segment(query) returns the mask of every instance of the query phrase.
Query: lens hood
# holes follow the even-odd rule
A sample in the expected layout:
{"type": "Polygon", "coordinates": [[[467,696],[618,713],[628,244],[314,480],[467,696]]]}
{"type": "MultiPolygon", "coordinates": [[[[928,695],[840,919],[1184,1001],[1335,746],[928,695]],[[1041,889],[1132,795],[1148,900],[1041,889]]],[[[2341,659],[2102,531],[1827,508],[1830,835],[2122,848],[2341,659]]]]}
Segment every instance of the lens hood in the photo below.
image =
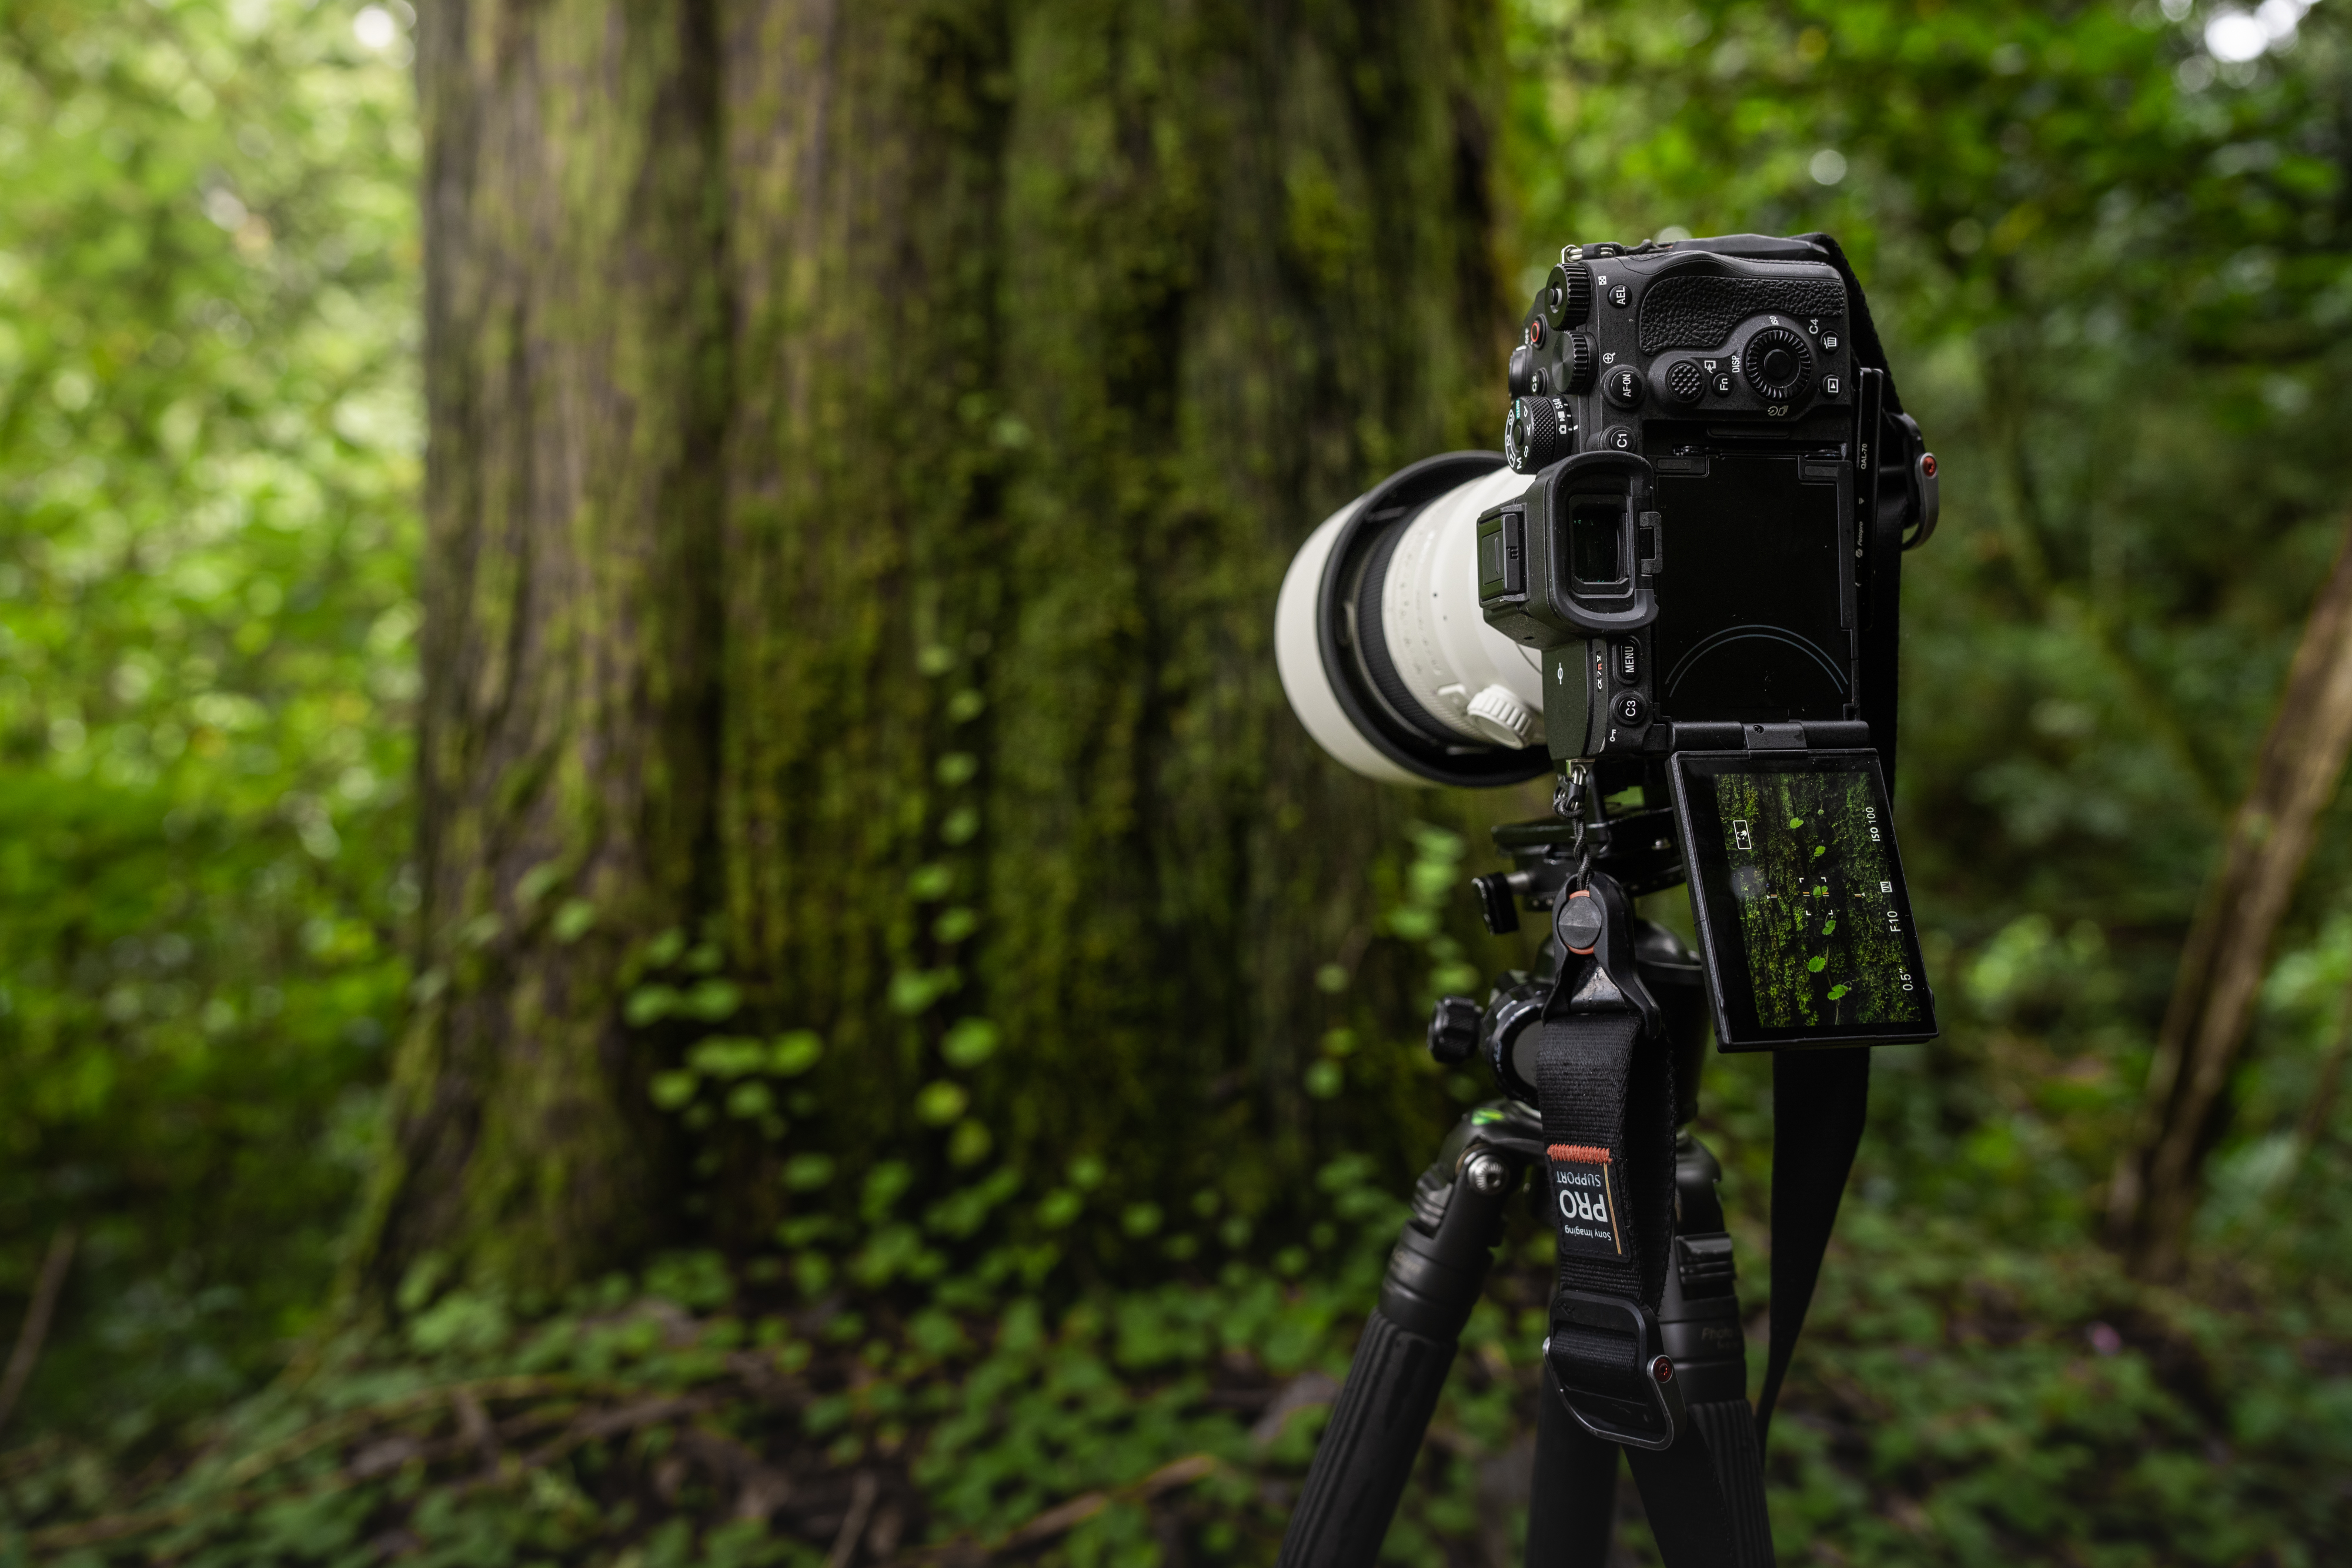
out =
{"type": "Polygon", "coordinates": [[[1541,741],[1542,677],[1532,655],[1488,626],[1479,607],[1475,532],[1478,512],[1527,485],[1493,452],[1464,452],[1431,457],[1400,471],[1323,522],[1302,546],[1286,575],[1276,609],[1278,672],[1294,711],[1321,747],[1354,772],[1390,783],[1488,787],[1516,784],[1549,770],[1552,760],[1541,741]]]}

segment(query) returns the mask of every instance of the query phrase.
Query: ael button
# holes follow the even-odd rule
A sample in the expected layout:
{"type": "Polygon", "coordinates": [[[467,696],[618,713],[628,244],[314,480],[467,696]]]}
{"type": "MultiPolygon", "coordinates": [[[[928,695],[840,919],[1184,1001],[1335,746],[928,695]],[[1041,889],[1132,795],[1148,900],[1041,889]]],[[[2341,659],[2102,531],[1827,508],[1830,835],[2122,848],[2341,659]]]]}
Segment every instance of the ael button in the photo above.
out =
{"type": "Polygon", "coordinates": [[[1618,695],[1612,705],[1612,712],[1620,724],[1628,727],[1641,726],[1646,718],[1646,705],[1638,692],[1628,691],[1618,695]]]}
{"type": "Polygon", "coordinates": [[[1621,282],[1610,287],[1608,291],[1608,298],[1613,306],[1622,308],[1630,305],[1630,288],[1621,282]]]}
{"type": "Polygon", "coordinates": [[[1603,378],[1603,391],[1608,401],[1622,408],[1631,409],[1640,406],[1646,392],[1646,379],[1638,368],[1629,365],[1611,369],[1603,378]]]}

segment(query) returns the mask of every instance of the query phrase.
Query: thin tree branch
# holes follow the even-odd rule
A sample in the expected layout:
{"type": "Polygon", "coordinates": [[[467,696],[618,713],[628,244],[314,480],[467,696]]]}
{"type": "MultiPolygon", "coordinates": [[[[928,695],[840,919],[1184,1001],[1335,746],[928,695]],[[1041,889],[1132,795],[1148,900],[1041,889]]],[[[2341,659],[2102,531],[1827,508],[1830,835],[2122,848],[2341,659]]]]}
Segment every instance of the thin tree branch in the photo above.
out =
{"type": "Polygon", "coordinates": [[[2314,842],[2319,815],[2333,796],[2352,745],[2352,541],[2347,541],[2311,611],[2278,709],[2257,759],[2252,784],[2237,810],[2184,953],[2143,1098],[2139,1136],[2118,1167],[2111,1197],[2111,1217],[2131,1270],[2145,1278],[2168,1278],[2179,1271],[2215,1114],[2248,1028],[2273,940],[2314,842]]]}
{"type": "Polygon", "coordinates": [[[70,1224],[58,1227],[42,1263],[28,1309],[0,1383],[0,1427],[4,1429],[29,1379],[46,1339],[78,1244],[78,1232],[70,1224]]]}

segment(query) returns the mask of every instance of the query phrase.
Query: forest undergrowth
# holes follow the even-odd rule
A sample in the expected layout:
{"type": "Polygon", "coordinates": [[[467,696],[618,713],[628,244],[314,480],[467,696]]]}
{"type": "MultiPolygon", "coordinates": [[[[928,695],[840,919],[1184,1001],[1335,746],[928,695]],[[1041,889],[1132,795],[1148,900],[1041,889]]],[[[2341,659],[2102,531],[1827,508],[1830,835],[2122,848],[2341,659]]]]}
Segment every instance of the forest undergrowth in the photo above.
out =
{"type": "MultiPolygon", "coordinates": [[[[794,1564],[1269,1563],[1402,1214],[1411,1166],[1336,1155],[1367,1128],[1397,1147],[1486,1092],[1428,1063],[1397,997],[1470,988],[1498,960],[1463,894],[1482,807],[1432,793],[1369,880],[1381,904],[1316,977],[1328,1020],[1294,1086],[1321,1179],[1276,1197],[992,1158],[962,1082],[1015,1054],[990,1028],[953,1033],[908,1124],[942,1145],[950,1183],[917,1181],[897,1151],[831,1147],[804,1075],[826,1043],[807,1030],[753,1030],[719,943],[666,933],[631,995],[655,1103],[712,1154],[683,1195],[681,1234],[718,1234],[737,1167],[775,1171],[783,1227],[542,1300],[502,1295],[425,1265],[381,1303],[337,1287],[365,1179],[383,1155],[385,1057],[412,1005],[419,243],[409,6],[218,0],[100,7],[0,2],[0,1326],[27,1351],[0,1416],[0,1564],[794,1564]]],[[[1849,245],[1946,476],[1943,532],[1906,565],[1904,750],[1895,810],[1946,1037],[1876,1054],[1872,1124],[1771,1439],[1772,1519],[1786,1563],[2304,1565],[2341,1560],[2352,1516],[2352,1143],[2340,1089],[2352,1029],[2352,813],[2332,808],[2278,944],[2211,1147],[2186,1279],[2130,1280],[2099,1239],[2191,910],[2344,520],[2352,281],[2345,25],[2317,8],[2252,57],[2217,60],[2194,3],[1945,5],[1924,0],[1642,5],[1528,0],[1508,7],[1497,247],[1537,277],[1562,238],[1833,228],[1849,245]]],[[[1511,1564],[1525,1515],[1546,1240],[1522,1215],[1470,1330],[1386,1552],[1397,1563],[1511,1564]]],[[[1711,1059],[1700,1132],[1723,1157],[1755,1369],[1761,1366],[1771,1115],[1761,1059],[1711,1059]]],[[[1651,1561],[1636,1499],[1621,1488],[1622,1559],[1651,1561]]]]}
{"type": "MultiPolygon", "coordinates": [[[[891,1268],[856,1251],[838,1260],[869,1285],[804,1295],[772,1257],[732,1270],[714,1253],[681,1253],[534,1312],[496,1297],[412,1281],[395,1323],[348,1328],[307,1344],[275,1385],[142,1458],[57,1437],[0,1457],[0,1563],[234,1564],[739,1564],[1069,1563],[1074,1566],[1271,1561],[1402,1207],[1344,1162],[1320,1180],[1344,1228],[1293,1275],[1233,1262],[1215,1276],[1059,1297],[1030,1288],[1034,1254],[982,1243],[993,1204],[950,1199],[920,1214],[923,1242],[891,1268]]],[[[1774,1436],[1770,1500],[1781,1560],[1831,1563],[2321,1563],[2352,1530],[2348,1323],[2242,1291],[2158,1292],[2126,1281],[2101,1253],[2007,1249],[1978,1229],[1859,1204],[1846,1216],[1774,1436]]],[[[1383,1558],[1399,1563],[1516,1564],[1525,1520],[1546,1238],[1523,1218],[1469,1333],[1383,1558]]],[[[1654,1562],[1631,1480],[1621,1478],[1620,1561],[1654,1562]]],[[[884,1183],[869,1210],[877,1228],[896,1218],[884,1183]]],[[[1751,1365],[1761,1364],[1761,1312],[1751,1315],[1751,1365]]]]}

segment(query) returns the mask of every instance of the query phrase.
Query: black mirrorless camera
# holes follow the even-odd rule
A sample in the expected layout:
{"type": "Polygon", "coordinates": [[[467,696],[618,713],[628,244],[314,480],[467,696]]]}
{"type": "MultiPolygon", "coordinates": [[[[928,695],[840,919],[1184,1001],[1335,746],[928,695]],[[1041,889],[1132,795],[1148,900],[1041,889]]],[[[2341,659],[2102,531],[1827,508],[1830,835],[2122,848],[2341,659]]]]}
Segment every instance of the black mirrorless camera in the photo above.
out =
{"type": "Polygon", "coordinates": [[[1506,453],[1510,467],[1542,482],[1479,516],[1480,605],[1491,625],[1547,656],[1543,708],[1552,757],[1614,758],[1738,743],[1721,725],[1865,725],[1892,749],[1895,554],[1933,531],[1938,508],[1935,468],[1914,421],[1889,403],[1874,329],[1841,255],[1822,241],[1737,236],[1661,245],[1569,246],[1530,308],[1511,362],[1506,453]]]}
{"type": "Polygon", "coordinates": [[[1505,972],[1486,998],[1443,998],[1428,1036],[1440,1062],[1485,1058],[1507,1097],[1472,1111],[1426,1173],[1285,1540],[1283,1568],[1370,1568],[1486,1270],[1506,1197],[1525,1182],[1558,1234],[1526,1560],[1547,1565],[1605,1562],[1619,1453],[1628,1456],[1668,1568],[1768,1568],[1774,1558],[1762,1482],[1762,1440],[1866,1115],[1867,1051],[1831,1049],[1929,1040],[1937,1029],[1890,820],[1901,556],[1937,526],[1937,465],[1899,402],[1862,291],[1836,243],[1820,235],[1567,246],[1533,303],[1510,361],[1505,451],[1434,456],[1397,473],[1324,521],[1299,549],[1276,605],[1276,655],[1294,711],[1329,753],[1361,774],[1399,782],[1495,786],[1558,771],[1553,818],[1495,830],[1515,869],[1475,879],[1486,924],[1499,935],[1538,911],[1549,927],[1529,969],[1505,972]],[[1761,1396],[1751,1409],[1734,1260],[1707,1152],[1692,1134],[1706,1017],[1721,1050],[1793,1051],[1776,1062],[1771,1330],[1761,1396]],[[1688,885],[1697,957],[1633,904],[1681,881],[1688,885]]]}

